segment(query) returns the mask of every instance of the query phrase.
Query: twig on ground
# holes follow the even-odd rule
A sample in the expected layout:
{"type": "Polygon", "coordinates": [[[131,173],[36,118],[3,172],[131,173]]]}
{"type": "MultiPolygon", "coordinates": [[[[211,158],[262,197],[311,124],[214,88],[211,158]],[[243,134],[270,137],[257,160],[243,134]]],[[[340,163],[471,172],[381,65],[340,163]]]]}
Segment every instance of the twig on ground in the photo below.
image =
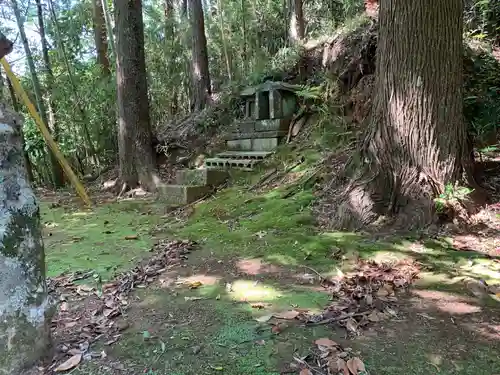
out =
{"type": "Polygon", "coordinates": [[[328,280],[327,278],[317,271],[311,267],[304,265],[303,266],[303,267],[308,269],[315,273],[316,274],[323,280],[328,280]]]}
{"type": "Polygon", "coordinates": [[[311,326],[322,325],[332,323],[340,321],[351,318],[367,315],[371,314],[372,311],[365,311],[367,312],[351,313],[333,318],[326,319],[318,322],[308,323],[305,324],[311,326]]]}

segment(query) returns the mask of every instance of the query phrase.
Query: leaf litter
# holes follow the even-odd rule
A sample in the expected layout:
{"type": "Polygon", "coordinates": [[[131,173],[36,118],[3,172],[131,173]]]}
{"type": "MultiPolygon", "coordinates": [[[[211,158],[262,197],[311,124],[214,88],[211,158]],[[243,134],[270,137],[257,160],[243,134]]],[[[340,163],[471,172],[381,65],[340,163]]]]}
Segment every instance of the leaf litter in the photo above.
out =
{"type": "Polygon", "coordinates": [[[195,242],[184,240],[164,241],[157,243],[150,251],[154,254],[131,270],[120,274],[112,281],[105,284],[100,283],[100,277],[94,277],[97,282],[95,286],[85,285],[76,282],[90,278],[95,274],[91,271],[71,273],[48,279],[48,287],[50,296],[61,303],[51,325],[54,339],[57,343],[52,366],[46,369],[46,374],[64,372],[76,367],[84,360],[107,357],[105,351],[93,352],[89,349],[94,342],[102,340],[106,346],[112,345],[119,340],[122,331],[129,327],[123,318],[129,305],[129,295],[135,288],[143,288],[156,281],[160,274],[184,261],[189,253],[198,246],[195,242]]]}
{"type": "MultiPolygon", "coordinates": [[[[329,279],[324,278],[321,283],[332,295],[332,301],[320,314],[312,314],[302,311],[294,317],[307,325],[330,324],[336,324],[344,327],[351,336],[359,335],[362,328],[385,319],[390,319],[398,316],[396,305],[398,301],[396,293],[410,287],[417,278],[420,271],[420,264],[412,260],[405,259],[390,263],[382,263],[360,260],[351,273],[340,273],[336,277],[329,279]]],[[[369,375],[362,360],[352,352],[351,348],[345,348],[329,338],[320,338],[315,341],[316,349],[308,355],[302,358],[294,357],[295,362],[291,366],[296,368],[302,374],[333,375],[369,375]]],[[[295,314],[289,313],[287,318],[295,314]]]]}

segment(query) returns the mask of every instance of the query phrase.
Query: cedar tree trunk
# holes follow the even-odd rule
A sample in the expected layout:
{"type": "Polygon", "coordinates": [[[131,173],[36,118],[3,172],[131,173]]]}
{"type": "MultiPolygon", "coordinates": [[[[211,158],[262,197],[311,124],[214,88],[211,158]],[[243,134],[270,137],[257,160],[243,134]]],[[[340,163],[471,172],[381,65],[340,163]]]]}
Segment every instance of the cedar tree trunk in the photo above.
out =
{"type": "Polygon", "coordinates": [[[289,38],[292,43],[295,43],[305,38],[305,24],[303,12],[303,0],[291,0],[290,13],[289,38]]]}
{"type": "Polygon", "coordinates": [[[202,0],[189,0],[190,10],[190,16],[192,36],[192,68],[193,90],[193,96],[194,110],[197,111],[202,110],[208,103],[211,93],[207,46],[207,42],[205,32],[203,7],[202,6],[202,0]]]}
{"type": "Polygon", "coordinates": [[[158,180],[155,173],[155,159],[153,154],[152,143],[146,75],[143,26],[141,0],[120,1],[115,0],[116,37],[117,85],[118,119],[119,128],[118,133],[120,176],[121,181],[130,188],[134,188],[140,183],[148,190],[155,191],[158,180]]]}
{"type": "Polygon", "coordinates": [[[466,128],[463,118],[462,83],[462,0],[387,0],[381,2],[379,13],[379,38],[376,62],[375,96],[372,108],[370,130],[362,148],[360,172],[349,186],[338,212],[337,223],[342,228],[358,228],[371,223],[380,218],[398,215],[394,224],[406,229],[423,226],[432,222],[434,215],[434,198],[444,191],[445,185],[462,179],[464,171],[469,172],[470,153],[467,153],[466,128]]]}

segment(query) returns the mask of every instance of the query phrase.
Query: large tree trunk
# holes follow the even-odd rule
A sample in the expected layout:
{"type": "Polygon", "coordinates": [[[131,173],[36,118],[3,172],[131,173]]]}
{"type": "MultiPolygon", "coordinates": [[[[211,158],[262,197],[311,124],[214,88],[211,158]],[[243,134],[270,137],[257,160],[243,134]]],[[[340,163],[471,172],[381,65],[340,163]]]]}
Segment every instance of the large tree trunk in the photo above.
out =
{"type": "Polygon", "coordinates": [[[51,349],[50,322],[53,312],[48,295],[45,276],[45,262],[38,207],[33,193],[27,181],[21,144],[20,130],[21,122],[5,105],[0,104],[0,161],[2,178],[0,182],[0,241],[0,374],[21,374],[36,361],[48,355],[51,349]]]}
{"type": "Polygon", "coordinates": [[[155,191],[158,179],[155,173],[155,160],[151,143],[152,138],[150,122],[146,75],[142,10],[141,0],[121,1],[115,0],[116,41],[117,81],[118,117],[119,129],[118,133],[120,176],[121,181],[130,188],[134,188],[140,183],[148,190],[155,191]]]}
{"type": "Polygon", "coordinates": [[[292,43],[295,43],[305,38],[305,24],[303,12],[303,0],[290,0],[290,7],[289,12],[290,16],[289,29],[289,38],[292,43]]]}
{"type": "Polygon", "coordinates": [[[94,37],[97,53],[97,61],[101,68],[104,76],[107,77],[110,75],[110,63],[108,57],[108,43],[106,29],[106,22],[104,17],[104,13],[101,0],[93,0],[93,19],[94,37]]]}
{"type": "Polygon", "coordinates": [[[462,0],[387,0],[380,3],[379,18],[380,22],[376,66],[375,96],[371,116],[371,127],[362,150],[360,172],[350,185],[338,212],[337,222],[340,227],[357,228],[372,223],[379,218],[399,215],[395,224],[407,228],[424,226],[434,219],[434,198],[444,191],[445,185],[461,180],[464,171],[469,173],[470,157],[467,152],[466,129],[462,112],[462,0]]]}
{"type": "Polygon", "coordinates": [[[208,102],[211,94],[207,46],[204,23],[204,15],[201,0],[189,0],[190,8],[190,15],[192,38],[192,67],[193,89],[193,96],[194,110],[198,111],[203,109],[208,102]]]}

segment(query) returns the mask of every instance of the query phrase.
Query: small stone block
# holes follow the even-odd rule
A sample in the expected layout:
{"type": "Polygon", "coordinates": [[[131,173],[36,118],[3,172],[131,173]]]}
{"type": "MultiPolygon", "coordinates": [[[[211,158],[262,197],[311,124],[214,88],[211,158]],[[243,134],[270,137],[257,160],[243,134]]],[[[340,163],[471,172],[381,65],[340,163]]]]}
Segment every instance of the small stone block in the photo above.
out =
{"type": "Polygon", "coordinates": [[[227,173],[224,171],[204,169],[198,169],[192,170],[186,169],[184,170],[180,170],[176,172],[176,183],[180,185],[195,186],[202,186],[204,185],[215,186],[219,185],[224,182],[228,177],[227,173]]]}
{"type": "Polygon", "coordinates": [[[183,205],[191,203],[203,197],[211,192],[211,186],[196,186],[174,185],[161,185],[158,189],[161,200],[168,204],[173,205],[183,205]]]}

